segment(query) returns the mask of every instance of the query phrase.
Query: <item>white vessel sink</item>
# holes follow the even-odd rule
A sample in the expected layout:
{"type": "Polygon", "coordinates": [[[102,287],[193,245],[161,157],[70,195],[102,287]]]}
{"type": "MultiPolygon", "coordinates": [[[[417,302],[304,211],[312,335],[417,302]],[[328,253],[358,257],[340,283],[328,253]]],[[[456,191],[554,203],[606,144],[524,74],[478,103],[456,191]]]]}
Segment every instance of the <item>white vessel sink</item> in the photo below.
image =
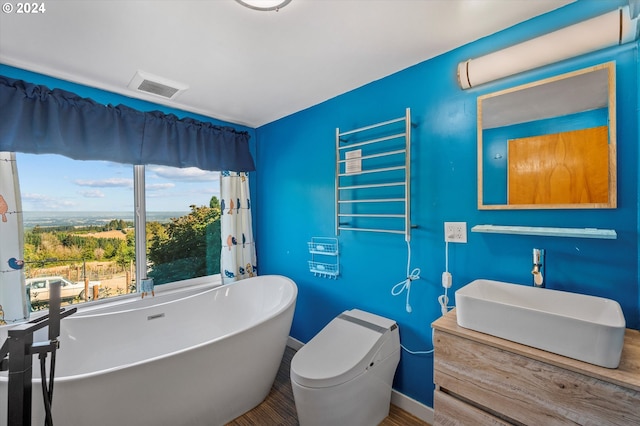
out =
{"type": "Polygon", "coordinates": [[[457,320],[459,326],[604,367],[618,368],[625,334],[625,320],[620,305],[615,301],[603,298],[561,291],[480,279],[468,284],[455,293],[457,320]]]}

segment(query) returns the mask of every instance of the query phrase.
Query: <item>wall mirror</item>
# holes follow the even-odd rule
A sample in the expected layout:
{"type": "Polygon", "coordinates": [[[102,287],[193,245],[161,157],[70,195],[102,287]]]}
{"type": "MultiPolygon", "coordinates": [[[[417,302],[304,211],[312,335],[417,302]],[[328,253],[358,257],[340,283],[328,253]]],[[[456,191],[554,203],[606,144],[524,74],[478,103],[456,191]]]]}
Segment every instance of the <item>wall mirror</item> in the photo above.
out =
{"type": "Polygon", "coordinates": [[[497,209],[564,209],[615,208],[617,203],[616,190],[616,139],[615,62],[610,62],[588,68],[478,97],[478,208],[482,210],[497,209]]]}

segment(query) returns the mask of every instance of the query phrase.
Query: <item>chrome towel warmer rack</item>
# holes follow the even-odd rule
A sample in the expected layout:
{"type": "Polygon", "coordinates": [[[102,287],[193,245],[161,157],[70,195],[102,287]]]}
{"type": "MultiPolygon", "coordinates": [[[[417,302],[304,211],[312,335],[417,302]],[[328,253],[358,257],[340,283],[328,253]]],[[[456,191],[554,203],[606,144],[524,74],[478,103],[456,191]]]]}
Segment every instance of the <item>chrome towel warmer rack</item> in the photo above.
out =
{"type": "Polygon", "coordinates": [[[402,234],[409,243],[411,233],[410,210],[410,199],[411,123],[410,109],[407,108],[403,117],[398,118],[351,130],[345,131],[336,128],[335,219],[335,231],[337,236],[342,231],[357,231],[402,234]]]}

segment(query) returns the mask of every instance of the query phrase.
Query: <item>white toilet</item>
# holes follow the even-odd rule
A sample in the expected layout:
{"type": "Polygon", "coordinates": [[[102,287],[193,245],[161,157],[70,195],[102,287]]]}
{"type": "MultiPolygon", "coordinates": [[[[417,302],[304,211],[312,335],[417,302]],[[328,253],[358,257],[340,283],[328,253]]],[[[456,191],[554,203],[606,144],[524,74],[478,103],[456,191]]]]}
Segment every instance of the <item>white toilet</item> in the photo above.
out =
{"type": "Polygon", "coordinates": [[[294,355],[291,364],[291,382],[300,426],[326,426],[330,425],[369,426],[378,425],[389,413],[390,402],[393,378],[400,358],[400,344],[398,327],[395,321],[356,309],[344,312],[334,319],[294,355]]]}

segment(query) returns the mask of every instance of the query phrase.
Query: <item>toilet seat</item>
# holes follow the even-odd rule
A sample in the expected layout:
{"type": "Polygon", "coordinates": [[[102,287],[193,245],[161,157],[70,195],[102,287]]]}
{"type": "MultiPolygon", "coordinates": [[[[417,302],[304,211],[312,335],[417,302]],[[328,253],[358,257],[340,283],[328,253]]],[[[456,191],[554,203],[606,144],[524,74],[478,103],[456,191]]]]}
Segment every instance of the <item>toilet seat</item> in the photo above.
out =
{"type": "Polygon", "coordinates": [[[291,378],[300,385],[312,388],[325,388],[339,385],[353,379],[366,371],[372,364],[385,358],[390,355],[379,351],[397,325],[394,321],[366,312],[354,309],[344,312],[329,323],[308,343],[298,351],[291,364],[291,378]]]}

